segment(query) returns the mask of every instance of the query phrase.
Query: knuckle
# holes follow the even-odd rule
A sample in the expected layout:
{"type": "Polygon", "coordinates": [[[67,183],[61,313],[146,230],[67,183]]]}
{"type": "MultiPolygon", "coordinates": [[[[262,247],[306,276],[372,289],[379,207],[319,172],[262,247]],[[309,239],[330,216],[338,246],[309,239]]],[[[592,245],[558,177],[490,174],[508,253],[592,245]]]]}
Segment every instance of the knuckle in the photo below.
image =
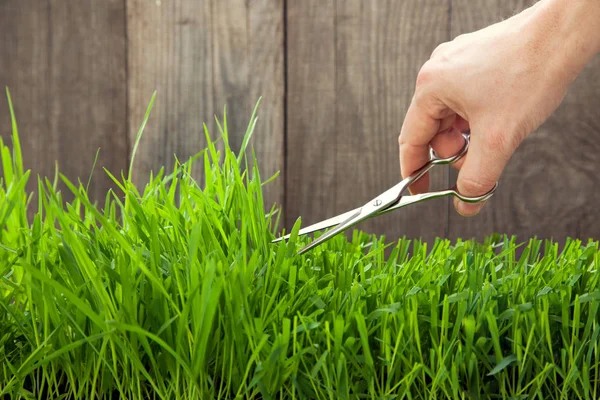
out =
{"type": "Polygon", "coordinates": [[[413,102],[422,105],[428,101],[433,100],[431,94],[435,92],[437,98],[450,87],[448,79],[448,73],[444,66],[444,64],[437,61],[427,61],[421,68],[417,76],[413,102]]]}
{"type": "Polygon", "coordinates": [[[411,147],[411,143],[407,140],[406,135],[402,134],[401,133],[398,137],[398,144],[401,154],[406,151],[411,147]]]}
{"type": "Polygon", "coordinates": [[[397,139],[399,148],[402,148],[405,144],[405,140],[403,136],[405,135],[400,134],[397,139]]]}
{"type": "Polygon", "coordinates": [[[429,61],[422,66],[417,76],[416,83],[417,89],[432,82],[438,75],[438,71],[434,64],[429,61]]]}
{"type": "Polygon", "coordinates": [[[433,58],[440,53],[442,53],[447,46],[447,43],[441,43],[435,48],[431,54],[431,58],[433,58]]]}

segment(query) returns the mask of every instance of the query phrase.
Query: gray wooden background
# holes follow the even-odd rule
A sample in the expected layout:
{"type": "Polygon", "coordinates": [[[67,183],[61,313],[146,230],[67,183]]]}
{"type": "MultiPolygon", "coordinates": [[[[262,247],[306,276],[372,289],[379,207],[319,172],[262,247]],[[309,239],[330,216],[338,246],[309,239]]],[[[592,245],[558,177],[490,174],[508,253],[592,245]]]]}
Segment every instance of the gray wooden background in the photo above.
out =
{"type": "MultiPolygon", "coordinates": [[[[149,171],[172,165],[174,153],[182,160],[204,148],[203,121],[216,136],[213,115],[221,116],[226,104],[233,143],[238,147],[255,102],[263,95],[254,143],[264,178],[280,170],[280,177],[266,187],[267,208],[274,202],[284,207],[286,228],[300,215],[306,224],[356,207],[399,181],[397,139],[419,69],[439,43],[503,19],[528,6],[532,1],[500,0],[115,0],[76,1],[4,0],[0,1],[0,85],[10,87],[16,109],[27,167],[37,174],[53,176],[55,160],[70,179],[87,179],[98,147],[102,150],[91,186],[92,197],[101,200],[112,185],[100,166],[117,174],[127,169],[132,143],[154,89],[159,93],[136,160],[134,175],[139,186],[148,181],[149,171]]],[[[494,232],[517,234],[522,241],[534,235],[562,240],[567,236],[585,239],[600,237],[600,218],[598,211],[600,148],[600,60],[596,59],[581,75],[557,112],[518,149],[503,175],[498,192],[476,218],[459,217],[446,199],[439,199],[363,223],[359,227],[394,239],[403,235],[431,240],[435,237],[483,237],[494,232]]],[[[433,173],[433,189],[452,185],[457,173],[448,169],[433,173]]],[[[9,113],[4,95],[0,100],[0,132],[5,139],[10,133],[9,113]]]]}

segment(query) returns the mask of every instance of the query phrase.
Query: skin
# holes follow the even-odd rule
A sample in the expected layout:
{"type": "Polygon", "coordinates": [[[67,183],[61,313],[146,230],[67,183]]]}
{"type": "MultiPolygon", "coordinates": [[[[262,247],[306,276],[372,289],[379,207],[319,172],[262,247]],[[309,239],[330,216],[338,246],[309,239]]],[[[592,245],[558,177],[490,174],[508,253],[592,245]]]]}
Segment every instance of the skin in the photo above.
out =
{"type": "MultiPolygon", "coordinates": [[[[459,171],[457,186],[459,192],[468,196],[482,195],[492,189],[513,153],[524,139],[538,128],[560,105],[569,87],[585,66],[600,50],[600,0],[541,0],[531,7],[508,19],[472,33],[458,36],[452,41],[438,46],[418,74],[415,92],[399,136],[400,166],[403,179],[428,161],[430,145],[442,158],[456,153],[465,142],[460,133],[470,130],[471,142],[468,154],[455,164],[459,171]]],[[[484,203],[469,204],[455,200],[455,208],[460,215],[469,216],[478,214],[484,203]]],[[[425,192],[429,187],[429,176],[425,175],[408,189],[413,194],[425,192]]]]}

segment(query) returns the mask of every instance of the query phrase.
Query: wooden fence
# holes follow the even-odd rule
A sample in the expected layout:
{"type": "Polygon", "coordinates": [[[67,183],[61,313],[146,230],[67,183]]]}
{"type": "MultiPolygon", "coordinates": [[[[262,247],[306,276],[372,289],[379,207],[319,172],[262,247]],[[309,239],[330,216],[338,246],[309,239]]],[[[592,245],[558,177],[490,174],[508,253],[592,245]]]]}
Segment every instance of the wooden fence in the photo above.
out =
{"type": "MultiPolygon", "coordinates": [[[[257,130],[253,141],[264,177],[281,170],[281,176],[265,189],[268,203],[282,204],[287,228],[301,215],[307,224],[357,206],[399,181],[397,137],[413,92],[416,74],[437,45],[461,33],[473,31],[525,9],[532,1],[500,0],[114,0],[77,1],[3,0],[0,5],[0,83],[10,88],[16,109],[27,165],[34,173],[53,176],[55,161],[70,179],[87,179],[98,147],[100,158],[90,189],[94,199],[102,199],[112,183],[99,167],[105,167],[117,174],[127,169],[132,144],[154,89],[159,94],[136,159],[134,175],[139,186],[148,181],[149,171],[172,165],[174,153],[182,160],[203,148],[203,121],[216,136],[213,115],[222,116],[225,104],[233,143],[238,147],[255,102],[262,96],[257,130]]],[[[404,235],[430,240],[436,237],[483,237],[494,232],[517,234],[523,241],[534,235],[562,240],[566,237],[600,237],[600,218],[598,211],[600,148],[600,61],[596,59],[575,83],[560,109],[518,149],[503,175],[497,193],[477,218],[458,217],[447,199],[439,199],[363,223],[358,227],[394,238],[404,235]]],[[[457,177],[453,170],[439,170],[432,175],[433,189],[451,185],[457,177]]],[[[0,105],[0,132],[7,139],[11,126],[4,96],[0,105]]]]}

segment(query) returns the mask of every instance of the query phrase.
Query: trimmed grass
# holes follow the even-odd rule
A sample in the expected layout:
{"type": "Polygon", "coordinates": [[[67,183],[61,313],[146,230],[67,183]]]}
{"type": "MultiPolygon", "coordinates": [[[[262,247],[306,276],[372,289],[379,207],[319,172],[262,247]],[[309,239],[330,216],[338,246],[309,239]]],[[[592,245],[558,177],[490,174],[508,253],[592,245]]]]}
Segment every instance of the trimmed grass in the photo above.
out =
{"type": "Polygon", "coordinates": [[[171,175],[162,170],[139,192],[131,182],[131,176],[115,178],[119,193],[109,193],[104,204],[91,204],[84,183],[74,183],[59,175],[55,181],[38,179],[38,204],[31,204],[24,188],[30,172],[24,170],[13,113],[12,149],[0,142],[3,172],[0,195],[0,398],[129,399],[347,399],[425,399],[436,398],[595,399],[600,396],[599,243],[568,240],[559,253],[558,244],[534,239],[518,244],[513,237],[493,236],[483,242],[438,240],[430,244],[402,239],[394,242],[356,230],[348,240],[343,234],[299,257],[295,252],[309,239],[292,236],[289,243],[270,244],[277,229],[277,209],[265,214],[259,170],[248,167],[247,148],[257,120],[253,114],[239,155],[229,148],[226,118],[215,141],[205,129],[208,146],[191,160],[175,164],[171,175]],[[190,175],[192,162],[204,163],[205,185],[201,188],[190,175]],[[69,205],[55,187],[60,178],[76,197],[69,205]],[[38,211],[30,222],[26,214],[32,206],[38,211]]]}

